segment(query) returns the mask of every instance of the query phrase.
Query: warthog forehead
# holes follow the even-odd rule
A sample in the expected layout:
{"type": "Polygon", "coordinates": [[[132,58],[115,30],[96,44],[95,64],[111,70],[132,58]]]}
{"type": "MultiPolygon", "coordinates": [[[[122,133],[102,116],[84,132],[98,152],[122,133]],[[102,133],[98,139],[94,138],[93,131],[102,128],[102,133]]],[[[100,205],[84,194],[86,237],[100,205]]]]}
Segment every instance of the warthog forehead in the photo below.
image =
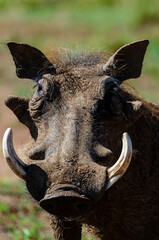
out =
{"type": "Polygon", "coordinates": [[[74,93],[88,91],[89,89],[89,95],[95,90],[93,89],[98,89],[99,84],[102,79],[103,73],[103,69],[102,71],[103,64],[99,64],[96,66],[91,67],[93,66],[85,67],[87,66],[77,67],[73,67],[64,71],[63,70],[61,74],[59,71],[55,77],[54,75],[54,79],[60,86],[60,91],[66,93],[64,94],[74,93]]]}

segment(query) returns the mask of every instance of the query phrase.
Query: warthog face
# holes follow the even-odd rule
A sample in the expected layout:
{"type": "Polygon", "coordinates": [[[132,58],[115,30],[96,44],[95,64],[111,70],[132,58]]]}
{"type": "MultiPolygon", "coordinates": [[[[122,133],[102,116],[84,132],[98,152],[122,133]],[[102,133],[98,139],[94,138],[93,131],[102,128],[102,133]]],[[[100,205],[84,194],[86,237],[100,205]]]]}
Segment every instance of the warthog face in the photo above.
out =
{"type": "Polygon", "coordinates": [[[142,104],[138,101],[134,101],[121,89],[120,84],[126,79],[139,77],[141,71],[143,58],[148,44],[148,40],[143,40],[126,45],[117,51],[105,65],[103,57],[99,55],[82,54],[80,55],[67,50],[62,50],[52,54],[52,59],[49,60],[41,51],[26,44],[20,44],[9,41],[8,46],[13,57],[16,67],[17,76],[21,78],[29,78],[36,82],[37,89],[31,99],[10,96],[6,101],[6,105],[13,111],[20,121],[29,128],[33,140],[25,151],[25,155],[23,161],[16,155],[12,143],[12,135],[11,128],[7,130],[4,136],[3,146],[4,154],[8,163],[11,168],[18,176],[26,181],[26,185],[31,195],[39,202],[40,206],[50,213],[68,219],[76,219],[85,214],[101,199],[107,189],[113,185],[126,171],[131,159],[132,151],[131,141],[126,131],[128,127],[136,121],[140,116],[142,112],[142,104]],[[123,134],[123,145],[121,154],[120,154],[122,143],[120,142],[123,134]]]}

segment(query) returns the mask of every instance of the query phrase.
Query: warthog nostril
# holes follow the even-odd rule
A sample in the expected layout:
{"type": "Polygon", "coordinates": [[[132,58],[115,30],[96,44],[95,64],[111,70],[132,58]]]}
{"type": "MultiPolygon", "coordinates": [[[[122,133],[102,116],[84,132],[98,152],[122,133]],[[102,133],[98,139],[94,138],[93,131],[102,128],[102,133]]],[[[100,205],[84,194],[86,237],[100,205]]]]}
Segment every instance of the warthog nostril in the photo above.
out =
{"type": "Polygon", "coordinates": [[[77,209],[82,210],[84,210],[88,208],[87,204],[79,204],[75,207],[77,207],[77,209]]]}
{"type": "Polygon", "coordinates": [[[54,209],[55,207],[55,205],[53,204],[46,204],[46,207],[49,209],[54,209]]]}
{"type": "Polygon", "coordinates": [[[70,192],[66,194],[66,191],[63,196],[60,192],[60,195],[55,195],[48,197],[46,197],[40,201],[40,206],[48,212],[52,214],[66,217],[77,216],[79,216],[83,214],[89,209],[91,205],[91,201],[90,200],[75,193],[75,194],[70,193],[70,192]]]}

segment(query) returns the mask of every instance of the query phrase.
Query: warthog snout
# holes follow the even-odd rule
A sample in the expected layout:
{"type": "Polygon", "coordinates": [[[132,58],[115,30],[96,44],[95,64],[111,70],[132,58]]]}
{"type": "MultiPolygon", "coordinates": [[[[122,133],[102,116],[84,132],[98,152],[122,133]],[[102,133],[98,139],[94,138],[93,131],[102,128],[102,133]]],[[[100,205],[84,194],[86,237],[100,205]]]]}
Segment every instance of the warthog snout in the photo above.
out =
{"type": "Polygon", "coordinates": [[[56,191],[51,195],[46,195],[40,202],[40,206],[48,212],[52,214],[67,218],[76,218],[82,214],[86,213],[86,212],[92,205],[91,200],[90,200],[83,195],[82,195],[77,192],[76,192],[69,187],[71,186],[63,188],[61,188],[56,191]]]}

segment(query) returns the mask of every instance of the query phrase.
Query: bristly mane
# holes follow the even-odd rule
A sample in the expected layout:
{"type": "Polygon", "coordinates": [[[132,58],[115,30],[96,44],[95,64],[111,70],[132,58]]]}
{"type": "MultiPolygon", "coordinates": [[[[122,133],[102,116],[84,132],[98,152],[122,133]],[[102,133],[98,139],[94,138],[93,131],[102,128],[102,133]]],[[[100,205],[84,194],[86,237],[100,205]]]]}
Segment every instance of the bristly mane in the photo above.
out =
{"type": "Polygon", "coordinates": [[[107,60],[103,60],[107,58],[106,55],[99,53],[91,53],[76,51],[64,48],[55,48],[50,52],[47,54],[46,54],[51,63],[55,64],[59,64],[63,66],[72,65],[84,65],[88,66],[91,65],[95,65],[101,62],[105,62],[107,60]]]}

